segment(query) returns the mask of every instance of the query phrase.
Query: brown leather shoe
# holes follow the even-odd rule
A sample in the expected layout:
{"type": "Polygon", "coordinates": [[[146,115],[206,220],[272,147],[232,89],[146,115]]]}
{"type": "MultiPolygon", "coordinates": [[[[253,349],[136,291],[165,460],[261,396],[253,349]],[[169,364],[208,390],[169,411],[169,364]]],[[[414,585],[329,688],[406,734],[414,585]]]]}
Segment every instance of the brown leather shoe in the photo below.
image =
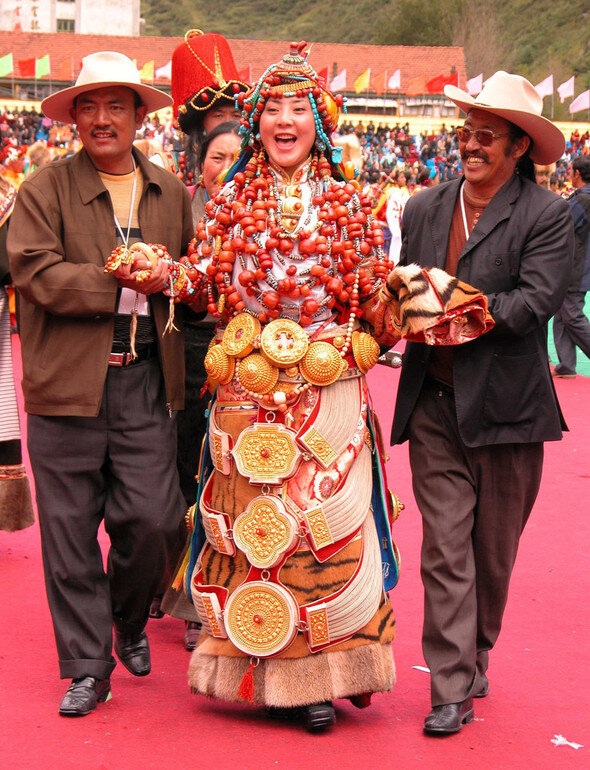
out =
{"type": "Polygon", "coordinates": [[[151,660],[148,639],[144,630],[139,634],[131,634],[120,632],[115,625],[114,644],[115,651],[119,659],[126,669],[136,676],[144,676],[149,674],[151,670],[151,660]]]}
{"type": "Polygon", "coordinates": [[[61,716],[74,717],[86,716],[97,707],[97,703],[109,700],[111,696],[110,679],[106,679],[100,680],[94,677],[89,676],[81,678],[73,679],[71,684],[61,702],[59,712],[61,716]]]}
{"type": "Polygon", "coordinates": [[[433,736],[453,734],[459,732],[464,724],[471,723],[474,718],[473,701],[471,697],[462,702],[456,703],[446,704],[435,706],[425,720],[423,728],[425,733],[433,736]]]}

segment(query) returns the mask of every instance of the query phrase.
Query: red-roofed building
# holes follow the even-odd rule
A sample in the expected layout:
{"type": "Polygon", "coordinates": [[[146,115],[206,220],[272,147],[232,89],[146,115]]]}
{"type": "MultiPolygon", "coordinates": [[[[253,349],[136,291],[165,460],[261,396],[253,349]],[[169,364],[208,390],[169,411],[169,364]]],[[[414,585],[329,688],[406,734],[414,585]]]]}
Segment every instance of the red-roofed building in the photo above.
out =
{"type": "MultiPolygon", "coordinates": [[[[455,115],[455,108],[440,95],[404,97],[405,88],[410,80],[422,76],[429,80],[437,76],[449,76],[457,72],[459,86],[464,87],[466,80],[466,69],[463,49],[459,47],[411,46],[380,46],[317,42],[309,44],[310,62],[317,71],[327,68],[329,82],[346,68],[346,88],[344,92],[349,98],[349,105],[357,111],[367,108],[376,113],[386,110],[391,115],[399,104],[399,114],[417,114],[420,108],[425,115],[425,105],[439,110],[438,115],[455,115]],[[366,93],[354,94],[353,84],[369,67],[373,78],[386,72],[386,80],[400,69],[400,90],[377,95],[371,85],[366,93]]],[[[154,72],[168,64],[176,47],[182,42],[182,38],[160,37],[124,37],[120,36],[9,32],[0,32],[0,58],[12,52],[15,65],[14,77],[10,76],[0,79],[0,95],[10,96],[14,82],[14,95],[20,98],[41,98],[54,91],[72,84],[80,70],[82,57],[90,53],[102,50],[120,51],[135,60],[139,69],[148,61],[154,61],[154,72]],[[21,78],[17,62],[33,57],[40,58],[49,54],[52,74],[35,82],[28,78],[21,78]],[[70,71],[71,62],[74,79],[62,79],[64,74],[70,71]]],[[[252,79],[257,79],[269,64],[276,61],[289,50],[289,41],[261,41],[233,39],[229,41],[239,71],[251,64],[252,79]]],[[[169,79],[156,77],[153,84],[168,91],[169,79]]]]}

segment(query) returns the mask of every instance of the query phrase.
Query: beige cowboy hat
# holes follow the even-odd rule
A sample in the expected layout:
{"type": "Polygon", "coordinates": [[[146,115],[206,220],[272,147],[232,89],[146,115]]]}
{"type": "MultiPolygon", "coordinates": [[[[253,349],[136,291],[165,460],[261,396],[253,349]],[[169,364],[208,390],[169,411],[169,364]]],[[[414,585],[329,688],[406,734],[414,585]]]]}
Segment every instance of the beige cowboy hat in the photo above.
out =
{"type": "Polygon", "coordinates": [[[543,100],[531,83],[523,77],[500,70],[492,75],[486,82],[480,94],[475,98],[456,86],[448,85],[444,87],[444,94],[467,114],[472,109],[478,109],[492,113],[520,127],[531,138],[533,145],[529,156],[534,163],[545,165],[555,162],[563,155],[566,145],[565,138],[557,126],[542,116],[543,100]]]}
{"type": "Polygon", "coordinates": [[[41,110],[48,118],[65,123],[72,123],[70,112],[73,106],[75,97],[85,92],[104,87],[115,86],[126,86],[138,93],[148,113],[168,107],[172,104],[172,98],[167,94],[153,87],[145,85],[141,82],[139,73],[134,63],[125,55],[118,52],[102,51],[85,56],[82,61],[82,68],[74,86],[62,90],[51,95],[41,102],[41,110]]]}

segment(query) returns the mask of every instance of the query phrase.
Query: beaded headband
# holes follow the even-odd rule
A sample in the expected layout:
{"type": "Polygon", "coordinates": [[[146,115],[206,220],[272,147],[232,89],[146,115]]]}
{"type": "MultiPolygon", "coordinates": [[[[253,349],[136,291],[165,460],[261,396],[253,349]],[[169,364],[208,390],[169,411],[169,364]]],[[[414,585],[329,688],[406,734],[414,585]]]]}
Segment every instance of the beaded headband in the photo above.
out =
{"type": "Polygon", "coordinates": [[[339,164],[341,160],[342,148],[334,146],[330,140],[330,134],[337,129],[340,108],[344,108],[345,100],[341,95],[334,95],[329,91],[325,82],[307,62],[307,54],[302,54],[307,44],[304,40],[298,43],[291,43],[290,53],[283,56],[281,61],[268,67],[259,80],[247,93],[237,94],[236,102],[243,111],[240,130],[242,137],[242,150],[260,140],[259,129],[259,120],[268,99],[295,96],[301,98],[308,96],[315,120],[316,134],[316,145],[320,151],[328,151],[334,164],[339,164]]]}

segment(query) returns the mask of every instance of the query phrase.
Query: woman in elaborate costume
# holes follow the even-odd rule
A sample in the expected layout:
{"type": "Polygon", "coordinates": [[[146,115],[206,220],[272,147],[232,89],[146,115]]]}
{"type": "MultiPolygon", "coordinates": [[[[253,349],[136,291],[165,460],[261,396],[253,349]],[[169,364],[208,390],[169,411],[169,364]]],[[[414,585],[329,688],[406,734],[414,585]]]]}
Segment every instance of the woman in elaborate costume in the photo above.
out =
{"type": "Polygon", "coordinates": [[[384,587],[393,587],[397,573],[386,516],[394,513],[383,488],[383,474],[374,428],[368,419],[368,394],[364,374],[379,357],[379,345],[361,328],[362,305],[376,294],[390,267],[382,250],[382,235],[354,182],[332,180],[340,155],[328,139],[337,124],[338,104],[303,56],[301,44],[265,73],[258,84],[238,101],[244,106],[242,156],[231,182],[209,203],[185,264],[187,278],[178,270],[174,289],[187,301],[200,292],[207,295],[207,310],[221,321],[205,362],[209,378],[218,388],[209,416],[209,433],[199,491],[198,514],[185,585],[207,631],[193,655],[188,676],[192,691],[228,700],[249,699],[285,716],[301,714],[312,731],[334,723],[333,698],[349,698],[360,707],[368,705],[371,693],[392,690],[395,677],[391,647],[395,622],[384,587]]]}
{"type": "MultiPolygon", "coordinates": [[[[383,251],[383,235],[354,179],[354,168],[339,167],[340,153],[329,141],[338,119],[338,103],[304,57],[302,42],[278,63],[268,68],[254,88],[237,99],[243,107],[241,156],[227,176],[232,178],[208,204],[186,259],[170,263],[171,296],[195,306],[201,301],[219,322],[204,362],[213,396],[202,462],[192,541],[184,571],[184,589],[197,610],[204,630],[190,663],[189,680],[193,692],[235,702],[241,698],[266,706],[272,716],[302,717],[311,731],[335,724],[334,698],[347,698],[359,708],[369,705],[372,693],[391,691],[396,677],[391,647],[395,625],[387,593],[397,581],[397,561],[389,530],[400,504],[386,490],[379,433],[369,402],[365,373],[378,361],[380,343],[391,347],[403,333],[416,333],[439,345],[471,334],[475,324],[456,310],[456,281],[439,270],[427,277],[416,267],[390,275],[391,265],[383,251]],[[432,301],[423,314],[412,305],[413,295],[432,301]],[[399,312],[403,302],[412,312],[399,312]],[[409,328],[416,317],[421,327],[409,328]]],[[[481,306],[472,311],[481,320],[481,306]]]]}

